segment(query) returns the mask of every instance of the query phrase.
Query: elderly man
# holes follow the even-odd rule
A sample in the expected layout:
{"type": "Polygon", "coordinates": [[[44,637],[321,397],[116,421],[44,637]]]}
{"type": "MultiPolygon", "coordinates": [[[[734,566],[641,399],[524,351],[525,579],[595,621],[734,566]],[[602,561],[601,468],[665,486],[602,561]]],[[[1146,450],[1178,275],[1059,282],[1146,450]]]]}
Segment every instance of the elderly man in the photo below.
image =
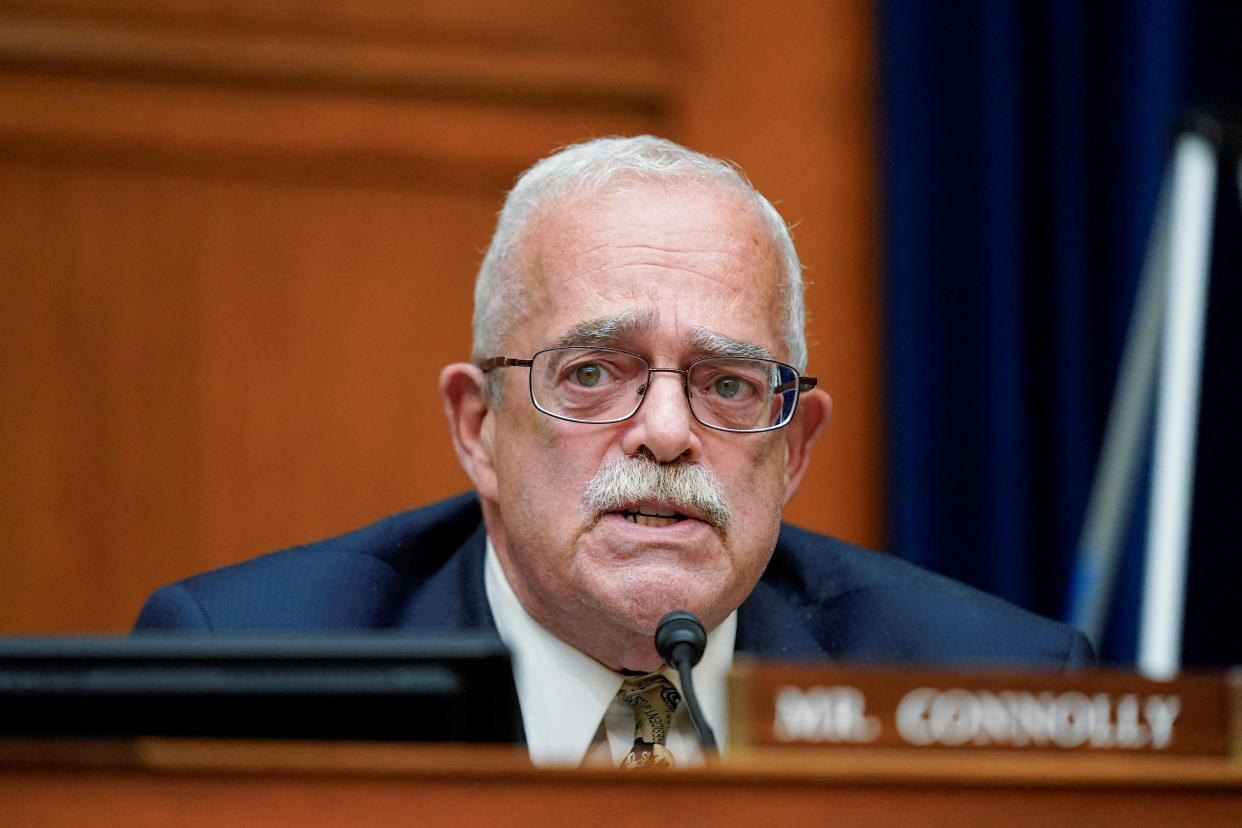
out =
{"type": "Polygon", "coordinates": [[[137,628],[299,630],[496,628],[512,651],[528,746],[536,761],[695,762],[699,753],[677,692],[664,677],[651,639],[658,620],[673,608],[696,612],[711,633],[697,678],[709,720],[723,728],[724,678],[735,651],[770,657],[871,663],[1073,665],[1091,660],[1086,639],[1069,629],[909,565],[780,523],[782,509],[798,488],[815,442],[829,419],[831,400],[806,376],[801,271],[787,228],[773,207],[732,166],[658,138],[600,139],[564,149],[530,168],[510,192],[476,283],[473,362],[450,365],[441,374],[441,393],[457,454],[476,491],[336,538],[191,578],[158,591],[143,609],[137,628]],[[644,714],[663,717],[645,755],[636,758],[634,706],[641,743],[644,714]]]}

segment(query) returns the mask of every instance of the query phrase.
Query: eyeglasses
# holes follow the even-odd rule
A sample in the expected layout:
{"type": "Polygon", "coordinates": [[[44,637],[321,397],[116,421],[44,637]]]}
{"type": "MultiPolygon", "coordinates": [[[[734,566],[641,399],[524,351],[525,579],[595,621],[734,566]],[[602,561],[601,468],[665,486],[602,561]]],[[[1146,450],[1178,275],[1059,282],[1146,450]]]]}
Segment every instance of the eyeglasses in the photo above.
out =
{"type": "Polygon", "coordinates": [[[632,417],[641,406],[654,373],[674,373],[683,375],[683,387],[692,415],[702,425],[722,431],[747,433],[769,431],[786,426],[794,416],[800,394],[817,386],[816,378],[799,376],[793,367],[770,359],[709,356],[695,359],[684,369],[654,368],[640,355],[612,348],[560,347],[541,350],[528,359],[495,357],[484,360],[480,366],[484,372],[503,367],[529,367],[530,395],[535,408],[552,417],[578,423],[605,424],[620,422],[632,417]]]}

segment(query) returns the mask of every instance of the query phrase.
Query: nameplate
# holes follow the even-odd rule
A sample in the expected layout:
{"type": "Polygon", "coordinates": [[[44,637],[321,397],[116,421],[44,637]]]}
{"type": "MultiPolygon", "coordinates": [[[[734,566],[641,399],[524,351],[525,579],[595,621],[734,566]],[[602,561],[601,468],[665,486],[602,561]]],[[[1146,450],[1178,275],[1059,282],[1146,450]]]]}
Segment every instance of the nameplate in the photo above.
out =
{"type": "Polygon", "coordinates": [[[1049,672],[952,672],[857,669],[769,663],[738,659],[730,681],[730,737],[735,746],[1057,751],[1223,756],[1231,753],[1230,682],[1222,675],[1187,675],[1168,681],[1151,681],[1129,673],[1095,670],[1065,674],[1049,672]]]}

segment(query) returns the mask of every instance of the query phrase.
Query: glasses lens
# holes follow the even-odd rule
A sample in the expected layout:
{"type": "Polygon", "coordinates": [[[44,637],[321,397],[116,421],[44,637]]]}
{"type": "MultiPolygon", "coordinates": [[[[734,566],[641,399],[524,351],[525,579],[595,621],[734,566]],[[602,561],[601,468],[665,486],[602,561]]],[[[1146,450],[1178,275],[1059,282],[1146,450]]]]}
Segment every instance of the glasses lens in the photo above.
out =
{"type": "Polygon", "coordinates": [[[764,359],[711,358],[696,361],[689,372],[690,404],[696,417],[706,425],[733,430],[748,431],[778,427],[787,423],[792,416],[797,402],[797,373],[789,366],[764,359]]]}
{"type": "Polygon", "coordinates": [[[643,386],[647,380],[647,362],[633,354],[605,349],[568,347],[547,350],[537,353],[532,361],[530,376],[532,398],[538,408],[551,415],[577,421],[600,423],[621,420],[631,415],[641,402],[643,386]]]}

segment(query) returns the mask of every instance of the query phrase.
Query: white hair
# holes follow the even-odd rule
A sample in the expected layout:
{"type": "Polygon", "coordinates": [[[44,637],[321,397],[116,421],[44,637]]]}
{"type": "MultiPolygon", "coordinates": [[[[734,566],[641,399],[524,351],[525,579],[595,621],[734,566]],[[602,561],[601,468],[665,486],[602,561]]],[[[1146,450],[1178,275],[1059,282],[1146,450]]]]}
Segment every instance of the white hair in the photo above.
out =
{"type": "MultiPolygon", "coordinates": [[[[599,196],[634,181],[684,182],[718,186],[739,194],[754,207],[772,236],[784,269],[782,297],[783,329],[791,365],[804,371],[807,357],[802,269],[787,225],[771,203],[755,189],[739,168],[727,161],[704,155],[665,139],[646,135],[626,138],[601,138],[565,147],[536,163],[520,176],[507,195],[492,240],[481,265],[475,284],[472,358],[477,362],[496,356],[529,356],[502,354],[504,343],[513,325],[527,311],[522,268],[515,258],[532,217],[541,206],[561,199],[599,196]]],[[[498,393],[499,382],[488,382],[493,394],[498,393]]]]}

